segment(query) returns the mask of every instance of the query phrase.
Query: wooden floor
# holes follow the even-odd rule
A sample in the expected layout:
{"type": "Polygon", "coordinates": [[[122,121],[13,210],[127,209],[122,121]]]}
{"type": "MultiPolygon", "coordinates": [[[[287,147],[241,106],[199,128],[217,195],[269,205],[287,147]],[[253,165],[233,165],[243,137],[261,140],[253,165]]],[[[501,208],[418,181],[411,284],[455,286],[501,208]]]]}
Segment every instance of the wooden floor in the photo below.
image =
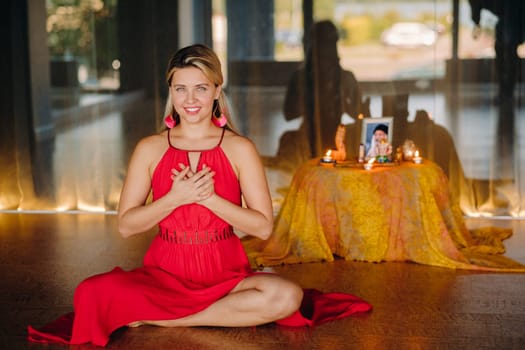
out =
{"type": "MultiPolygon", "coordinates": [[[[525,274],[485,273],[438,268],[408,263],[384,263],[378,264],[337,260],[332,263],[303,264],[282,266],[274,270],[298,282],[304,287],[353,293],[366,299],[375,306],[371,313],[322,325],[312,329],[288,329],[272,325],[250,328],[191,328],[169,329],[146,327],[118,330],[113,336],[108,349],[314,349],[525,349],[525,274]]],[[[75,286],[83,279],[93,274],[106,271],[118,265],[126,269],[139,265],[153,232],[124,240],[116,233],[116,219],[114,215],[92,214],[18,214],[0,213],[0,349],[63,349],[67,347],[56,345],[50,346],[26,343],[26,325],[39,326],[71,310],[72,297],[75,286]]],[[[519,230],[509,241],[511,256],[525,263],[525,225],[523,221],[498,221],[498,225],[511,225],[519,230]]],[[[92,349],[92,346],[78,346],[71,349],[92,349]]],[[[473,220],[469,224],[476,225],[484,223],[473,220]]]]}

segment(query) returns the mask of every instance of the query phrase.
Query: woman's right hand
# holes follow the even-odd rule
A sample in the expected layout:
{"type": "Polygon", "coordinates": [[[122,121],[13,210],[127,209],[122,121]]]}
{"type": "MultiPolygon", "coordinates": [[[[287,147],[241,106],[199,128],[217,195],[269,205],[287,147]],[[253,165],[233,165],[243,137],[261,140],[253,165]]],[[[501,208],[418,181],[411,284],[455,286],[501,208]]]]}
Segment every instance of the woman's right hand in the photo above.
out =
{"type": "Polygon", "coordinates": [[[200,171],[193,173],[190,168],[183,164],[179,164],[180,170],[176,169],[172,169],[172,176],[173,182],[169,194],[173,196],[175,201],[180,205],[195,203],[206,199],[214,194],[214,178],[215,172],[205,165],[204,165],[200,171]]]}

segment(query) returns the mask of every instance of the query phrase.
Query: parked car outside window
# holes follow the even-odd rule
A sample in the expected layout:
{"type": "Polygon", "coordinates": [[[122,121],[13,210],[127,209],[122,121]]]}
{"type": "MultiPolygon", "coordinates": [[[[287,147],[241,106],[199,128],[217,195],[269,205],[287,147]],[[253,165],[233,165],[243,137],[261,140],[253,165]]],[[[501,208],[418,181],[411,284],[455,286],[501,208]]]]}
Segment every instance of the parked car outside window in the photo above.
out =
{"type": "Polygon", "coordinates": [[[382,33],[381,38],[382,43],[387,46],[411,48],[414,47],[426,47],[431,46],[437,41],[437,32],[423,23],[413,22],[400,22],[393,25],[382,33]]]}

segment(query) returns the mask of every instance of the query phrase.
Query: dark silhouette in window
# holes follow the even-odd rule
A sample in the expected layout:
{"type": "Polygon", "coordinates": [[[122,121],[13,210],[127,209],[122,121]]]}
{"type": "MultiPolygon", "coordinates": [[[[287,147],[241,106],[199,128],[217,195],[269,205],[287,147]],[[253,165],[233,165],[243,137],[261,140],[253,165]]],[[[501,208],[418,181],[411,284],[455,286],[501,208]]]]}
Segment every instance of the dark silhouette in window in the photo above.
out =
{"type": "MultiPolygon", "coordinates": [[[[299,130],[285,133],[281,139],[278,157],[283,158],[292,163],[298,164],[307,159],[325,154],[326,150],[336,148],[335,141],[335,135],[344,113],[357,121],[358,114],[369,115],[369,99],[363,103],[361,90],[357,80],[352,72],[340,66],[337,44],[339,37],[337,28],[332,22],[327,20],[315,23],[312,28],[304,62],[302,66],[292,74],[289,81],[284,104],[284,115],[286,120],[292,120],[303,116],[303,121],[299,130]]],[[[350,138],[354,136],[355,132],[347,132],[350,138]]]]}
{"type": "Polygon", "coordinates": [[[514,90],[519,70],[519,57],[517,51],[518,46],[525,40],[525,2],[521,0],[469,0],[471,8],[471,17],[475,25],[473,33],[474,38],[477,38],[481,29],[480,25],[481,11],[484,9],[489,11],[499,18],[495,27],[495,66],[499,89],[499,93],[498,100],[514,97],[514,90]]]}

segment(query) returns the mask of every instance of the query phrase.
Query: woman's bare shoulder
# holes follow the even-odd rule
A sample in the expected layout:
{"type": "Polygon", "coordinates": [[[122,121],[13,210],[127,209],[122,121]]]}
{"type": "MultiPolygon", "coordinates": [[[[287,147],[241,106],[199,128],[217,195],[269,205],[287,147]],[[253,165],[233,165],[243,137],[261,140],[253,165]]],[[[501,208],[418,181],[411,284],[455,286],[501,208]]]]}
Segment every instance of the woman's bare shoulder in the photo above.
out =
{"type": "Polygon", "coordinates": [[[259,166],[261,162],[260,156],[254,143],[247,137],[231,132],[227,132],[224,137],[222,147],[227,156],[236,168],[239,169],[249,167],[259,166]]]}
{"type": "Polygon", "coordinates": [[[135,147],[133,158],[138,159],[142,159],[144,162],[153,164],[159,161],[162,156],[165,152],[168,146],[167,140],[167,136],[165,132],[161,133],[152,135],[144,137],[138,141],[135,147]]]}
{"type": "Polygon", "coordinates": [[[155,134],[148,136],[144,137],[138,141],[136,147],[137,149],[152,150],[158,149],[165,148],[167,144],[167,136],[165,132],[163,132],[159,134],[155,134]]]}
{"type": "Polygon", "coordinates": [[[256,149],[254,144],[249,138],[228,130],[225,133],[223,141],[223,148],[229,152],[241,154],[245,153],[247,151],[253,150],[255,151],[256,149]]]}

